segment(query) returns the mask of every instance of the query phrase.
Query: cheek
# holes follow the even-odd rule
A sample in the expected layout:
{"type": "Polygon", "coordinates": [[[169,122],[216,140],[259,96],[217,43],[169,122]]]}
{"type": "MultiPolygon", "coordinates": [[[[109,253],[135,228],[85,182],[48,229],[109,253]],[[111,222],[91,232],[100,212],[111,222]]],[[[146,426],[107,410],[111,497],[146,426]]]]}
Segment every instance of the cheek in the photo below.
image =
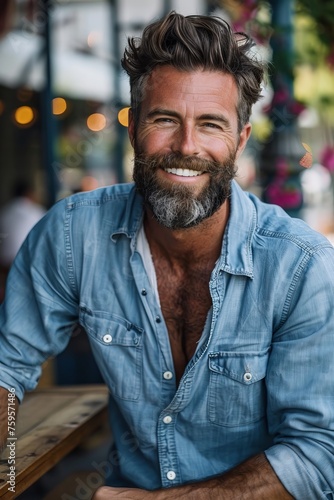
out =
{"type": "Polygon", "coordinates": [[[218,140],[206,140],[206,149],[209,154],[213,157],[215,161],[221,161],[225,159],[235,153],[236,149],[237,149],[237,145],[234,140],[230,138],[225,138],[227,139],[216,141],[218,140]]]}
{"type": "Polygon", "coordinates": [[[148,129],[144,129],[137,133],[136,140],[137,146],[142,150],[149,152],[155,152],[167,147],[170,143],[170,134],[164,132],[153,130],[148,129]]]}

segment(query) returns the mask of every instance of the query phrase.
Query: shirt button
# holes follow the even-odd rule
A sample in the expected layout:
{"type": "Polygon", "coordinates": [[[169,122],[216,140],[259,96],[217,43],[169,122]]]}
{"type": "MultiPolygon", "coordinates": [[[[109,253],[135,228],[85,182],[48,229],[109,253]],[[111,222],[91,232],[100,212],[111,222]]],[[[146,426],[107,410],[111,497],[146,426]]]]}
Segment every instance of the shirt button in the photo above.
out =
{"type": "Polygon", "coordinates": [[[175,479],[176,477],[176,473],[173,471],[168,471],[167,474],[167,479],[171,480],[171,481],[175,479]]]}
{"type": "Polygon", "coordinates": [[[161,319],[160,316],[156,316],[155,321],[156,319],[156,323],[161,323],[161,319]]]}
{"type": "Polygon", "coordinates": [[[246,372],[243,377],[244,379],[244,381],[248,382],[252,380],[252,374],[250,372],[246,372]]]}
{"type": "Polygon", "coordinates": [[[165,373],[164,371],[163,377],[165,380],[169,380],[173,378],[173,376],[172,372],[168,371],[166,371],[165,373]]]}
{"type": "Polygon", "coordinates": [[[103,337],[103,341],[106,343],[111,343],[112,341],[112,336],[109,334],[105,334],[103,337]]]}
{"type": "Polygon", "coordinates": [[[145,296],[147,295],[147,293],[146,289],[142,289],[141,292],[142,295],[145,296]]]}
{"type": "Polygon", "coordinates": [[[170,416],[166,416],[163,418],[163,422],[166,424],[168,424],[172,422],[172,417],[170,416]]]}

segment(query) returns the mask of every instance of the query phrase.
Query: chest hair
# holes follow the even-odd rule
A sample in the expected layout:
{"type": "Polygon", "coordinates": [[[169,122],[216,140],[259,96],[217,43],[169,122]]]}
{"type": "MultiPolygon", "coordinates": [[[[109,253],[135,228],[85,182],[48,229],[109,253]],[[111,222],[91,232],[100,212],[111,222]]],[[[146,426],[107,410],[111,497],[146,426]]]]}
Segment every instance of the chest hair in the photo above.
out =
{"type": "Polygon", "coordinates": [[[186,365],[193,355],[203,331],[208,312],[212,304],[209,288],[209,282],[211,274],[211,267],[200,262],[182,269],[172,269],[164,260],[159,259],[155,264],[160,302],[163,315],[168,330],[169,338],[177,379],[180,379],[184,371],[186,365]]]}

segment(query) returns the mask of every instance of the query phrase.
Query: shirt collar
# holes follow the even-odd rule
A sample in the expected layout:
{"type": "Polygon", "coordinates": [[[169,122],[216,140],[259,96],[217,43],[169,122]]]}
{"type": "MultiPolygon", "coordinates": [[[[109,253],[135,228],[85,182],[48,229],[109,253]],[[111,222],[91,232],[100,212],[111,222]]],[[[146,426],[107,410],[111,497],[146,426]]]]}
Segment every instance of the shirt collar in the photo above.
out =
{"type": "Polygon", "coordinates": [[[218,263],[219,267],[223,270],[232,274],[243,275],[253,278],[252,241],[256,226],[256,213],[254,205],[245,192],[241,188],[236,181],[232,181],[232,188],[230,202],[230,214],[223,240],[221,256],[218,263]]]}
{"type": "MultiPolygon", "coordinates": [[[[221,256],[218,262],[219,268],[232,274],[243,275],[253,278],[252,241],[256,225],[256,213],[255,208],[248,196],[235,181],[232,181],[232,188],[230,202],[230,214],[222,244],[221,256]]],[[[141,226],[143,218],[143,207],[142,198],[138,193],[134,185],[130,189],[126,205],[116,227],[112,229],[112,238],[115,242],[117,234],[124,234],[130,238],[136,240],[136,236],[141,226]]]]}
{"type": "Polygon", "coordinates": [[[132,182],[131,184],[122,184],[127,191],[126,204],[122,207],[121,201],[118,205],[121,213],[117,221],[112,229],[111,236],[113,242],[117,240],[116,236],[123,234],[132,239],[135,237],[142,224],[143,216],[143,203],[141,195],[137,191],[135,186],[132,182]]]}

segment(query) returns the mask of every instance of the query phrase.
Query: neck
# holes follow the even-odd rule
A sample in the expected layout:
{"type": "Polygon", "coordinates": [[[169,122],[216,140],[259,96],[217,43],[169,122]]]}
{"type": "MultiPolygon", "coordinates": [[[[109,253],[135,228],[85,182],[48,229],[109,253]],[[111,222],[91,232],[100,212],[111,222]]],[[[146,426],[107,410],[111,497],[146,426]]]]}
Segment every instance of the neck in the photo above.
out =
{"type": "Polygon", "coordinates": [[[197,261],[204,258],[208,262],[215,262],[219,256],[221,251],[221,244],[229,214],[229,203],[227,200],[218,211],[209,218],[203,221],[197,226],[191,228],[175,230],[170,229],[163,226],[154,218],[152,212],[147,208],[144,221],[145,232],[151,249],[152,254],[158,253],[168,259],[171,263],[178,264],[182,264],[197,261]]]}

